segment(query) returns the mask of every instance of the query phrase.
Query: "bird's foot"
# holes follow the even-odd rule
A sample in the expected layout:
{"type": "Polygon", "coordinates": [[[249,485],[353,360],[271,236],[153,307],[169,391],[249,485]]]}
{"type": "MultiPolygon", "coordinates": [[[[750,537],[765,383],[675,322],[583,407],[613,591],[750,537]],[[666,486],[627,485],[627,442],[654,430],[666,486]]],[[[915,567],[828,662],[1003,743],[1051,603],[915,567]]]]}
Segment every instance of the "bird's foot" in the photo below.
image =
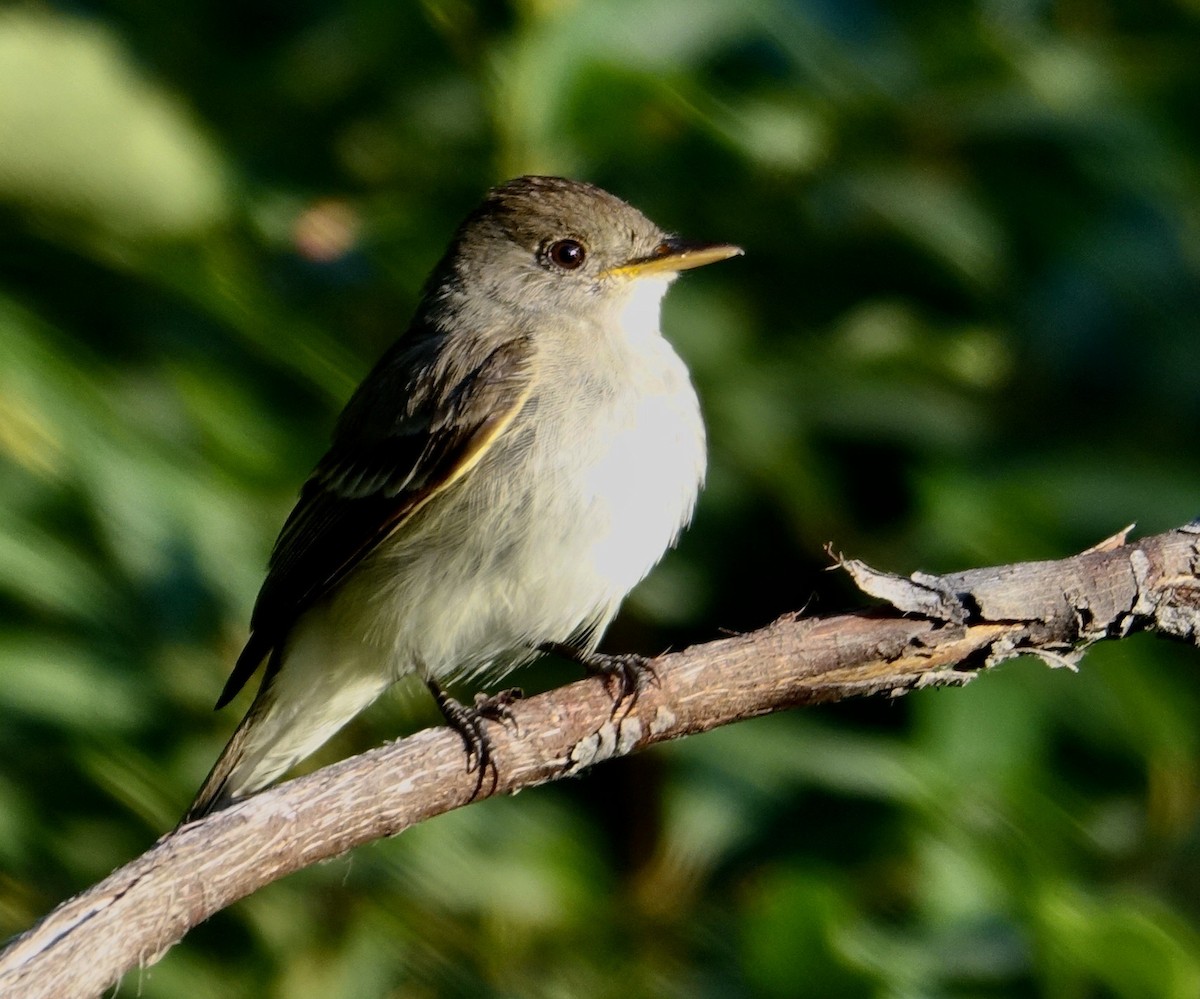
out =
{"type": "Polygon", "coordinates": [[[495,793],[500,775],[493,758],[491,739],[484,724],[488,720],[511,720],[511,705],[519,691],[504,691],[490,698],[478,694],[474,706],[466,706],[451,696],[435,681],[426,678],[426,684],[448,725],[458,733],[464,742],[467,758],[467,773],[476,772],[477,778],[470,800],[478,799],[489,770],[492,776],[489,794],[495,793]]]}
{"type": "Polygon", "coordinates": [[[483,718],[506,725],[511,725],[514,731],[519,731],[512,709],[513,704],[525,697],[523,689],[517,687],[513,687],[488,695],[481,693],[476,693],[474,700],[474,710],[483,718]]]}
{"type": "Polygon", "coordinates": [[[613,710],[614,716],[623,706],[625,715],[632,709],[641,693],[649,686],[659,684],[658,677],[649,658],[633,653],[609,654],[585,651],[564,643],[551,642],[539,647],[540,651],[561,656],[575,662],[591,673],[603,677],[608,684],[611,679],[610,690],[615,686],[613,710]]]}

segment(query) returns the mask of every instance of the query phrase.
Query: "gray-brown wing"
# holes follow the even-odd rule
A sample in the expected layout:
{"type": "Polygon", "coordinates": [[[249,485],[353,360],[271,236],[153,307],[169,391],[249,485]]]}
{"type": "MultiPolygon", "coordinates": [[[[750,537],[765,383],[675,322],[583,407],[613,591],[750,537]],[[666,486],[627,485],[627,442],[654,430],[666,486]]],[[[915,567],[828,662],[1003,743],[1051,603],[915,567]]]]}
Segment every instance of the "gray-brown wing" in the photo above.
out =
{"type": "Polygon", "coordinates": [[[527,338],[517,338],[485,354],[475,367],[432,364],[418,394],[405,400],[384,398],[390,426],[369,409],[382,394],[398,389],[404,372],[387,367],[387,359],[367,380],[377,379],[376,392],[364,394],[366,412],[355,413],[353,400],[333,445],[308,480],[274,547],[266,577],[251,618],[251,634],[216,704],[220,708],[235,696],[269,652],[282,642],[299,614],[338,585],[355,566],[427,502],[469,472],[506,429],[529,398],[532,382],[533,350],[527,338]]]}

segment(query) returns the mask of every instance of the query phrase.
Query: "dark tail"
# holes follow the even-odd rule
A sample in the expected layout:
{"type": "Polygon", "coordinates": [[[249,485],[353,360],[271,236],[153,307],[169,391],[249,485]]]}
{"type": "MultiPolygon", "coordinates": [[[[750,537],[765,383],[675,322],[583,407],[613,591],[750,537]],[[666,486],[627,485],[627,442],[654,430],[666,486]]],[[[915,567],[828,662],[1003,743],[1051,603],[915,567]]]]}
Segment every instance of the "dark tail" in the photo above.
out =
{"type": "Polygon", "coordinates": [[[192,803],[178,824],[183,825],[201,818],[230,804],[240,796],[247,775],[243,775],[243,779],[236,782],[230,779],[246,755],[248,736],[269,708],[271,699],[270,689],[272,680],[279,667],[276,657],[272,654],[259,690],[252,704],[210,771],[192,803]]]}
{"type": "Polygon", "coordinates": [[[246,738],[255,713],[253,707],[240,724],[206,778],[195,798],[178,825],[186,824],[227,806],[235,800],[234,788],[230,787],[230,778],[235,768],[244,756],[246,738]]]}

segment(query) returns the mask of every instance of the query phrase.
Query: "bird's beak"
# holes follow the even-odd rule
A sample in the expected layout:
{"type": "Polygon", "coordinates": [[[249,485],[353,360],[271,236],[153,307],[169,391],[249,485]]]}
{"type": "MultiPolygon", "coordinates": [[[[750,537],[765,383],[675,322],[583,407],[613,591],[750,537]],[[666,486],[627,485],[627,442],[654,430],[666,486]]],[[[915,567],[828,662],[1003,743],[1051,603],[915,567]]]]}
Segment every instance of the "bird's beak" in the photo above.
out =
{"type": "Polygon", "coordinates": [[[670,237],[659,244],[651,255],[609,268],[602,273],[604,277],[613,276],[638,277],[695,268],[744,254],[741,248],[730,244],[697,242],[670,237]]]}

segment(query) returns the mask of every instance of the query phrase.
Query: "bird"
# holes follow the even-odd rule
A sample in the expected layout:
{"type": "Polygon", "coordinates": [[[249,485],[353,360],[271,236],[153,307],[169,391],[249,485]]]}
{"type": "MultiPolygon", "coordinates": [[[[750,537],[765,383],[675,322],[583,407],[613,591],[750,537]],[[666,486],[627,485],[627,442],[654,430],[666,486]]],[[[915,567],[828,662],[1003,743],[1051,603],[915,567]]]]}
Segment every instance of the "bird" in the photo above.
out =
{"type": "Polygon", "coordinates": [[[446,695],[443,684],[498,680],[545,651],[564,652],[590,668],[620,674],[625,692],[638,690],[637,657],[601,656],[595,649],[627,593],[648,573],[689,524],[706,471],[706,436],[697,395],[685,364],[660,331],[660,302],[678,272],[742,254],[732,244],[691,242],[666,232],[631,205],[595,185],[559,177],[524,176],[499,184],[461,224],[424,286],[413,320],[353,393],[278,537],[250,619],[250,633],[216,705],[223,708],[261,668],[257,695],[182,820],[188,823],[263,789],[316,749],[399,679],[415,674],[425,682],[482,771],[487,744],[478,713],[446,695]]]}

